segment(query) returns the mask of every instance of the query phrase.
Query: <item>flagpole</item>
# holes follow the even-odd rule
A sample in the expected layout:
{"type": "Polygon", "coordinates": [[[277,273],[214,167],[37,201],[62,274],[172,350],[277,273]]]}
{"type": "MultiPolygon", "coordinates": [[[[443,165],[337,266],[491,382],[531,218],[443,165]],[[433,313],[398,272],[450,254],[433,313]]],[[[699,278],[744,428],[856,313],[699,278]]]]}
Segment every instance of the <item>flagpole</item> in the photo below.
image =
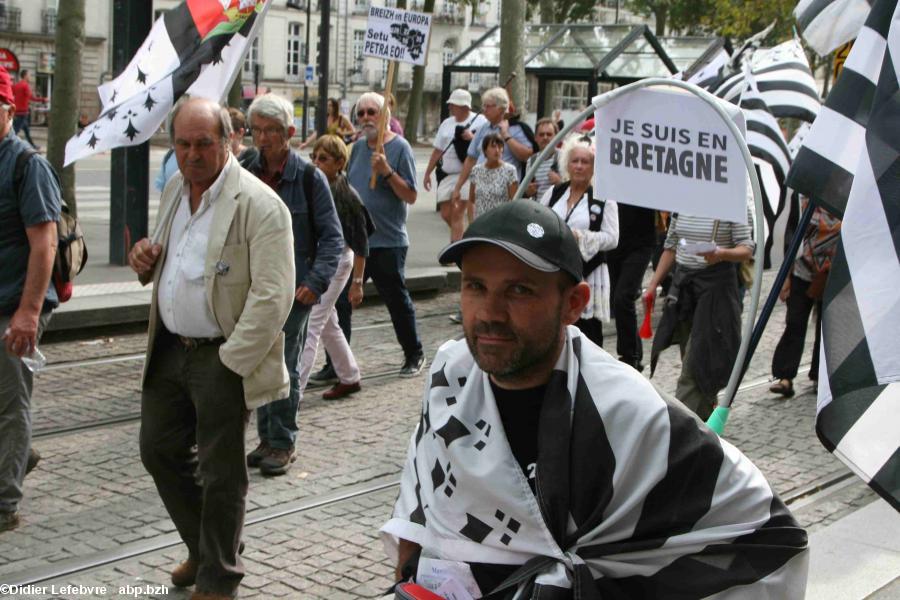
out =
{"type": "MultiPolygon", "coordinates": [[[[384,92],[384,101],[380,115],[375,152],[380,153],[384,153],[384,137],[389,125],[389,120],[388,116],[389,110],[389,102],[391,95],[394,82],[396,68],[397,64],[396,61],[389,61],[384,92]]],[[[374,190],[376,183],[376,173],[373,171],[370,178],[369,188],[374,190]]]]}
{"type": "MultiPolygon", "coordinates": [[[[738,381],[738,386],[746,372],[778,299],[781,290],[790,272],[815,208],[813,201],[808,201],[807,206],[803,212],[782,264],[776,276],[774,283],[762,308],[750,339],[747,355],[744,360],[741,375],[738,381]]],[[[734,398],[727,398],[729,406],[734,398]]]]}

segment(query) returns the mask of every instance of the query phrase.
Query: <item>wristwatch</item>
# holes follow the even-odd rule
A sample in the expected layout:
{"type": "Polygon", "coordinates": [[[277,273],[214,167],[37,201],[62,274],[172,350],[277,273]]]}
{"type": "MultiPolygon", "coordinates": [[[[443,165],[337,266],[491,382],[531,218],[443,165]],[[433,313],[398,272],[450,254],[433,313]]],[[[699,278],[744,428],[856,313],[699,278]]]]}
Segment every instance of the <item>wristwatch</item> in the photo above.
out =
{"type": "Polygon", "coordinates": [[[389,179],[393,176],[395,175],[395,170],[392,169],[388,174],[384,176],[385,181],[386,180],[389,179]]]}
{"type": "Polygon", "coordinates": [[[352,279],[352,283],[355,284],[362,284],[364,280],[363,279],[362,277],[356,277],[352,279]]]}
{"type": "Polygon", "coordinates": [[[512,136],[508,135],[502,139],[506,143],[510,140],[512,136]]]}

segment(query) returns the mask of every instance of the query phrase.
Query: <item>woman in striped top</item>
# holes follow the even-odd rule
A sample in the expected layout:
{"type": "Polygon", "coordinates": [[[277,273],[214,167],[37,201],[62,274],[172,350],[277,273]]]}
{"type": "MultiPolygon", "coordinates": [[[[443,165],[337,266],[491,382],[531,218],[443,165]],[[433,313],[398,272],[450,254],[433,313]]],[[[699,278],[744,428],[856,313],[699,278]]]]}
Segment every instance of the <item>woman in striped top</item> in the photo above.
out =
{"type": "Polygon", "coordinates": [[[725,387],[740,344],[740,327],[741,305],[738,289],[738,264],[751,258],[755,247],[752,237],[752,216],[748,204],[747,225],[677,214],[672,216],[663,252],[655,272],[644,295],[645,305],[655,299],[657,287],[674,266],[675,271],[660,323],[654,339],[651,360],[651,377],[660,352],[674,342],[679,344],[682,358],[682,370],[677,383],[676,397],[703,420],[707,419],[714,408],[718,391],[725,387]],[[715,245],[711,251],[698,254],[691,253],[687,244],[713,241],[715,245]]]}

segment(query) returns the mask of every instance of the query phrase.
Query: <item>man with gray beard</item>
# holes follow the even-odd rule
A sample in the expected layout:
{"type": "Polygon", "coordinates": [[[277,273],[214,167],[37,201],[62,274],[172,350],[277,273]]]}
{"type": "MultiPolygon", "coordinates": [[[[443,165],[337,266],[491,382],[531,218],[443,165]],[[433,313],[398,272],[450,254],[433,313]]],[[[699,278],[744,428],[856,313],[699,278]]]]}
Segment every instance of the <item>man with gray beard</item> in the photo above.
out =
{"type": "Polygon", "coordinates": [[[397,338],[404,352],[404,362],[400,371],[400,376],[413,377],[421,371],[425,362],[423,348],[416,329],[415,310],[405,283],[405,264],[409,243],[406,226],[408,207],[416,201],[416,170],[412,150],[406,140],[386,129],[384,133],[383,152],[377,152],[378,122],[385,99],[380,95],[371,92],[361,95],[356,105],[358,121],[363,135],[353,146],[347,171],[349,182],[360,195],[377,228],[369,239],[370,254],[366,263],[364,279],[371,277],[378,292],[388,308],[397,338]],[[369,182],[373,172],[376,177],[375,189],[370,188],[369,182]]]}

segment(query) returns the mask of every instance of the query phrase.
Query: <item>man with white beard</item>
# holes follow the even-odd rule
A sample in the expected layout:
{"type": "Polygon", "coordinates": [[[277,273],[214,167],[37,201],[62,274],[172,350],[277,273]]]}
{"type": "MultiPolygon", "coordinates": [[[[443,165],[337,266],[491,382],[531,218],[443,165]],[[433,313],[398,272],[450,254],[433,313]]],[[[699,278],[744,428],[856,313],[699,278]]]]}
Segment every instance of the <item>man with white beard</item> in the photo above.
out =
{"type": "Polygon", "coordinates": [[[378,292],[388,308],[397,338],[404,352],[404,362],[400,371],[400,376],[411,377],[417,375],[423,368],[425,361],[422,345],[417,332],[415,310],[405,283],[405,263],[409,242],[406,227],[408,206],[416,202],[416,170],[412,150],[406,140],[386,129],[383,138],[383,151],[378,151],[378,121],[384,102],[383,96],[372,92],[362,94],[356,104],[358,122],[363,135],[353,146],[347,171],[349,182],[360,195],[374,222],[376,229],[369,239],[370,254],[366,263],[364,279],[371,277],[378,292]],[[376,177],[375,187],[370,189],[369,182],[373,173],[376,177]]]}

